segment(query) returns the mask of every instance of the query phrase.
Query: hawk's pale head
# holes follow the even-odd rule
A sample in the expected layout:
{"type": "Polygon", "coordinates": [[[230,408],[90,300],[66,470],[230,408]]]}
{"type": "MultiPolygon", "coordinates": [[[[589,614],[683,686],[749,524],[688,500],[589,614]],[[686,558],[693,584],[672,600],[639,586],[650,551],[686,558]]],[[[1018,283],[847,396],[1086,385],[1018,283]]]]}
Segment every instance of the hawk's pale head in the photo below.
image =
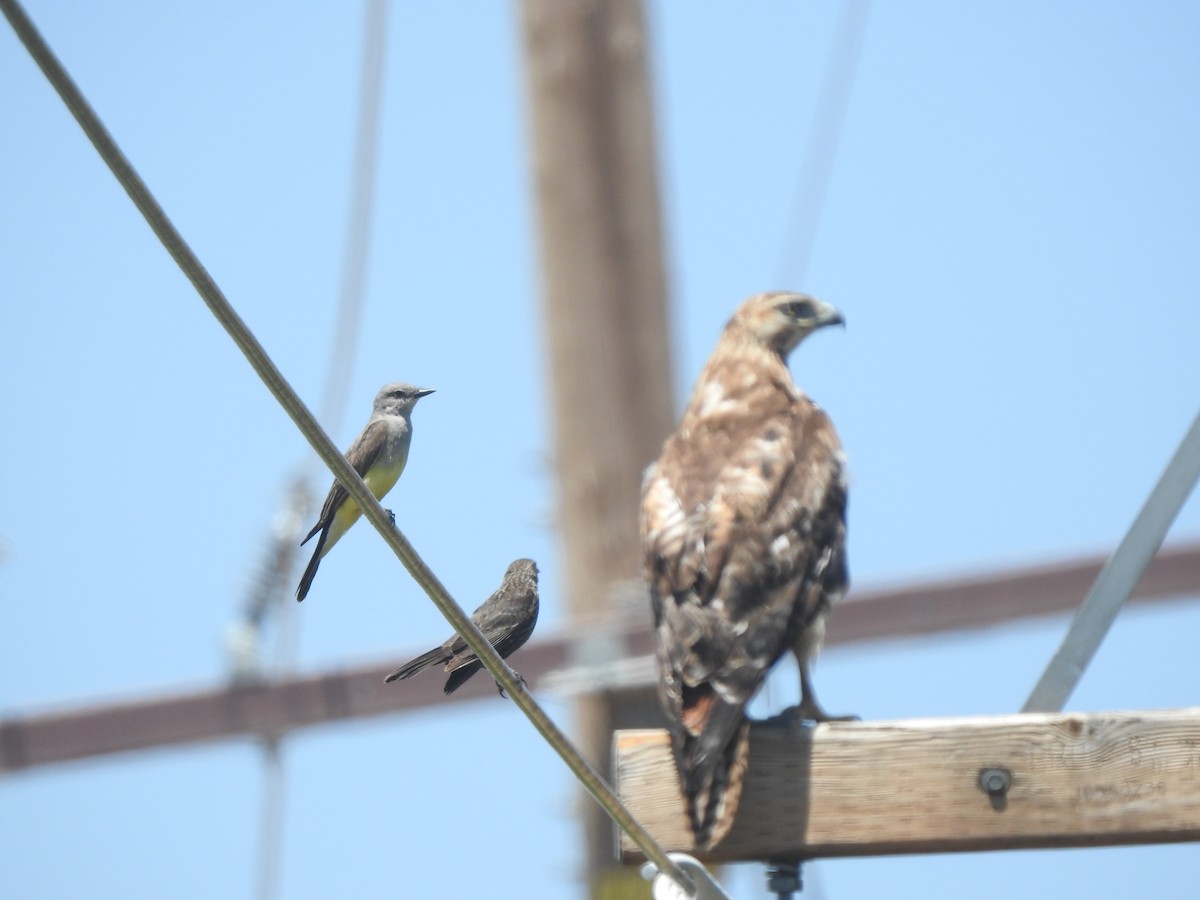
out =
{"type": "Polygon", "coordinates": [[[727,326],[727,330],[739,330],[785,358],[807,335],[824,326],[838,324],[844,325],[844,318],[835,307],[806,294],[779,291],[762,293],[750,298],[737,310],[727,326]]]}

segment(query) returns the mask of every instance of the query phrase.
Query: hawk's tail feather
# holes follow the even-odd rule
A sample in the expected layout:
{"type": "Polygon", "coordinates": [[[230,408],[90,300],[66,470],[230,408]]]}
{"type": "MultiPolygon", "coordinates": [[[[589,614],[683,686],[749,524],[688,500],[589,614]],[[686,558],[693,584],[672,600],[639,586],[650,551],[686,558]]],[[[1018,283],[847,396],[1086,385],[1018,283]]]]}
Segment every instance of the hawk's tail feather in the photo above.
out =
{"type": "Polygon", "coordinates": [[[740,800],[748,758],[750,724],[740,704],[727,704],[717,701],[702,733],[696,737],[686,735],[682,755],[682,771],[686,772],[684,789],[697,848],[710,849],[723,839],[732,825],[740,800]]]}
{"type": "Polygon", "coordinates": [[[432,666],[443,662],[448,658],[445,649],[439,646],[409,661],[384,678],[386,683],[406,679],[432,666]]]}

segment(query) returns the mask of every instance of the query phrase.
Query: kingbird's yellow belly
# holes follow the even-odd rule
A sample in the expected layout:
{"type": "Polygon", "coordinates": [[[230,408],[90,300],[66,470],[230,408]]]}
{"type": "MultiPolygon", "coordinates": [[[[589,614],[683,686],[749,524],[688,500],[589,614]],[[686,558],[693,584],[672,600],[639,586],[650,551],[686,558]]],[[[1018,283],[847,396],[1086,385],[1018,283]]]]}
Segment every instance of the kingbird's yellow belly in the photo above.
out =
{"type": "MultiPolygon", "coordinates": [[[[374,496],[381,500],[397,482],[405,466],[407,453],[399,456],[392,466],[376,464],[363,477],[363,481],[374,496]]],[[[361,515],[361,510],[358,504],[348,498],[335,514],[322,554],[323,558],[361,515]]]]}

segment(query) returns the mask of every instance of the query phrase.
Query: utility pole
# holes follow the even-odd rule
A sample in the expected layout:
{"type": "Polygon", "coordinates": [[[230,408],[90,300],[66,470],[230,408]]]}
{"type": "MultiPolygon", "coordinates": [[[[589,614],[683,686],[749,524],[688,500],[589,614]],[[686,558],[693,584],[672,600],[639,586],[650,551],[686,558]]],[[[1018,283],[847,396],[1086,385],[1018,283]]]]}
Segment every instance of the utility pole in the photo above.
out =
{"type": "MultiPolygon", "coordinates": [[[[545,316],[559,492],[558,521],[561,528],[569,615],[578,624],[600,617],[620,582],[641,582],[637,516],[642,471],[656,456],[674,418],[666,304],[667,293],[656,158],[655,123],[649,85],[645,22],[641,0],[521,0],[521,9],[533,171],[537,201],[545,316]]],[[[606,692],[583,697],[576,708],[576,734],[584,754],[606,774],[612,731],[634,710],[644,722],[656,710],[647,690],[638,699],[606,692]]],[[[617,877],[611,822],[590,803],[583,812],[589,886],[593,896],[615,894],[601,883],[617,877]]]]}

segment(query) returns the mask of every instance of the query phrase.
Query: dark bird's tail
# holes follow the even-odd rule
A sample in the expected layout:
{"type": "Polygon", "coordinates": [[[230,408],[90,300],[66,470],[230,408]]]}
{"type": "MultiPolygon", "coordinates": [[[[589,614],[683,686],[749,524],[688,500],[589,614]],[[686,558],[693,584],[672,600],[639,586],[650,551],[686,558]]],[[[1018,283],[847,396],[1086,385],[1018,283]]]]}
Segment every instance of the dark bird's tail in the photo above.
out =
{"type": "Polygon", "coordinates": [[[409,661],[384,678],[386,683],[406,679],[432,666],[440,664],[448,660],[450,655],[444,647],[439,646],[409,661]]]}
{"type": "MultiPolygon", "coordinates": [[[[313,554],[303,574],[296,591],[296,598],[298,602],[303,601],[308,594],[319,565],[328,533],[328,528],[322,528],[320,532],[313,554]]],[[[314,528],[301,544],[301,546],[309,540],[318,529],[314,528]]]]}
{"type": "Polygon", "coordinates": [[[450,674],[444,687],[444,694],[448,695],[452,693],[461,686],[475,674],[483,668],[482,664],[477,658],[472,657],[470,662],[456,669],[450,674]]]}

